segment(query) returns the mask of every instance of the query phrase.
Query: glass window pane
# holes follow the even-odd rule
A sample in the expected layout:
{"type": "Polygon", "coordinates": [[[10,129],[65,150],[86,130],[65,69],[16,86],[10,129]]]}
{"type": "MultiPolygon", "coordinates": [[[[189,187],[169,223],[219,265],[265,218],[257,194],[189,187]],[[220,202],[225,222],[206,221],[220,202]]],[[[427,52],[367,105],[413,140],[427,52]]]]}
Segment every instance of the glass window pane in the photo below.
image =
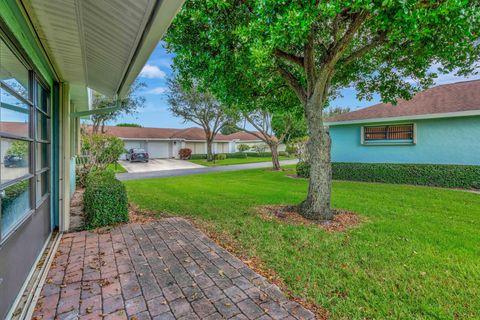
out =
{"type": "Polygon", "coordinates": [[[28,91],[29,75],[28,71],[25,67],[20,61],[6,45],[3,40],[0,40],[0,80],[8,85],[12,88],[19,94],[28,99],[29,97],[28,91]]]}
{"type": "Polygon", "coordinates": [[[1,104],[0,109],[0,131],[24,137],[29,137],[29,106],[19,100],[7,91],[3,89],[0,89],[0,100],[1,104]]]}
{"type": "Polygon", "coordinates": [[[49,166],[49,144],[43,143],[36,143],[36,170],[40,170],[49,166]]]}
{"type": "Polygon", "coordinates": [[[0,174],[1,184],[5,183],[12,180],[23,176],[29,173],[29,142],[25,141],[3,138],[1,138],[1,142],[0,149],[2,162],[0,174]]]}
{"type": "Polygon", "coordinates": [[[37,197],[36,201],[38,202],[43,196],[49,192],[49,171],[46,171],[37,176],[36,193],[36,197],[37,197]]]}
{"type": "Polygon", "coordinates": [[[30,179],[19,182],[0,191],[1,203],[1,233],[3,237],[13,229],[21,219],[25,217],[25,216],[31,208],[30,203],[30,179]]]}
{"type": "Polygon", "coordinates": [[[49,140],[49,119],[44,115],[38,112],[37,113],[37,139],[44,140],[49,140]]]}
{"type": "Polygon", "coordinates": [[[37,84],[37,92],[38,90],[37,97],[37,107],[41,110],[47,113],[48,113],[48,109],[49,99],[47,91],[39,84],[37,84]]]}

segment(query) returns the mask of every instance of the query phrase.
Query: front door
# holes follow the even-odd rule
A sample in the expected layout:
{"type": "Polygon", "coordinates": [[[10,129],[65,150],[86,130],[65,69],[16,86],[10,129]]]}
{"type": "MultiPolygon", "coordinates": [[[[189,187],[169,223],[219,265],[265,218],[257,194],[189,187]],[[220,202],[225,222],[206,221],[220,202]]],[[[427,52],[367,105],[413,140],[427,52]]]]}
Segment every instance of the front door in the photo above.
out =
{"type": "Polygon", "coordinates": [[[50,185],[51,187],[50,170],[51,146],[50,141],[50,88],[42,82],[17,52],[14,47],[2,33],[0,35],[0,204],[0,319],[4,318],[13,304],[48,238],[51,232],[50,185]]]}

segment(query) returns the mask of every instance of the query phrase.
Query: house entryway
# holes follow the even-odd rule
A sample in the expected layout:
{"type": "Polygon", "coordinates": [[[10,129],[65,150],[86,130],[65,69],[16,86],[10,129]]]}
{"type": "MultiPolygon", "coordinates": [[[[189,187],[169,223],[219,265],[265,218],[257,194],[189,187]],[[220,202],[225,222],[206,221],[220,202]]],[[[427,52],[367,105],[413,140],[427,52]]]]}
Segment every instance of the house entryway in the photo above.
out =
{"type": "Polygon", "coordinates": [[[231,319],[314,319],[314,315],[298,303],[288,300],[278,287],[267,282],[265,278],[254,272],[241,261],[219,246],[187,221],[180,218],[167,218],[144,224],[129,224],[103,232],[78,232],[64,235],[33,315],[35,319],[231,319]]]}

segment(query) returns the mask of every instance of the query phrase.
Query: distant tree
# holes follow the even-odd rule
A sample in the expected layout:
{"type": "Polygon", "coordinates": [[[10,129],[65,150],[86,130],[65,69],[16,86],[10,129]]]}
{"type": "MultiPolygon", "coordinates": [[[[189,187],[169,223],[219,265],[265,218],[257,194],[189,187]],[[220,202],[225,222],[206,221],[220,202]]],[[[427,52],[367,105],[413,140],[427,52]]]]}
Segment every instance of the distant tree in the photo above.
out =
{"type": "Polygon", "coordinates": [[[304,116],[301,112],[293,112],[289,118],[288,117],[289,121],[287,122],[284,121],[285,119],[281,117],[272,117],[272,128],[276,136],[281,136],[285,131],[287,123],[290,127],[285,136],[283,143],[287,143],[291,140],[297,138],[307,136],[307,128],[304,116]]]}
{"type": "Polygon", "coordinates": [[[220,131],[223,135],[227,135],[235,133],[241,131],[233,124],[228,124],[224,126],[220,131]]]}
{"type": "Polygon", "coordinates": [[[207,145],[207,161],[213,161],[212,144],[217,134],[223,127],[231,122],[230,116],[226,114],[224,108],[211,93],[202,91],[196,81],[192,81],[190,87],[181,84],[177,77],[169,80],[168,86],[169,86],[168,96],[169,110],[172,114],[183,119],[184,122],[192,122],[202,127],[205,133],[205,137],[207,145]]]}
{"type": "Polygon", "coordinates": [[[241,130],[249,133],[255,136],[259,139],[263,141],[270,150],[272,154],[272,160],[273,170],[281,170],[278,153],[278,147],[283,142],[291,127],[293,122],[292,115],[288,113],[282,113],[278,112],[273,114],[269,111],[259,110],[255,112],[242,112],[240,117],[241,117],[237,124],[237,128],[241,130]],[[277,132],[278,136],[274,132],[272,124],[273,122],[282,123],[282,130],[277,132]],[[255,129],[250,131],[248,124],[255,129]]]}
{"type": "Polygon", "coordinates": [[[92,126],[92,131],[94,134],[103,133],[106,121],[113,121],[123,115],[134,115],[138,113],[140,109],[144,107],[145,103],[145,97],[141,95],[139,91],[146,87],[146,83],[136,80],[131,87],[126,97],[118,99],[119,100],[109,98],[97,92],[94,92],[93,97],[93,109],[105,109],[115,107],[119,107],[113,111],[104,112],[100,112],[91,116],[92,126]]]}
{"type": "Polygon", "coordinates": [[[133,123],[120,123],[115,125],[118,127],[135,127],[142,128],[142,125],[133,123]]]}
{"type": "Polygon", "coordinates": [[[245,152],[251,149],[251,147],[249,145],[245,144],[241,144],[238,146],[238,150],[241,152],[245,152]]]}
{"type": "Polygon", "coordinates": [[[344,114],[349,112],[352,110],[348,107],[340,107],[336,106],[338,107],[330,107],[325,109],[323,113],[325,118],[328,118],[342,114],[344,114]]]}

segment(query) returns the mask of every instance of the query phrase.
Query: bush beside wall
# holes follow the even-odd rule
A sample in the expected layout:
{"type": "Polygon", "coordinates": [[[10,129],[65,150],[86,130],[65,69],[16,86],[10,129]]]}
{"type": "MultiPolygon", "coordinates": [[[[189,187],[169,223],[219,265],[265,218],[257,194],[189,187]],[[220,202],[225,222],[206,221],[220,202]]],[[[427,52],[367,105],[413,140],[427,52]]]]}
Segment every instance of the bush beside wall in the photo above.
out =
{"type": "Polygon", "coordinates": [[[86,179],[86,184],[84,196],[85,220],[85,226],[89,229],[96,228],[128,221],[128,200],[125,186],[118,180],[114,176],[113,172],[106,171],[100,172],[96,171],[89,174],[86,179]]]}
{"type": "Polygon", "coordinates": [[[226,154],[227,156],[227,158],[239,158],[244,159],[242,158],[247,158],[247,154],[244,152],[237,152],[235,153],[230,153],[226,154]]]}
{"type": "MultiPolygon", "coordinates": [[[[375,182],[399,184],[423,185],[427,186],[451,188],[476,189],[480,189],[480,166],[456,165],[418,164],[389,164],[357,163],[332,163],[332,175],[334,180],[347,180],[369,182],[375,182]]],[[[297,166],[297,175],[304,177],[309,177],[309,165],[299,164],[297,166]]]]}
{"type": "Polygon", "coordinates": [[[192,154],[190,158],[192,160],[198,160],[207,159],[207,154],[192,154]]]}
{"type": "Polygon", "coordinates": [[[250,157],[271,157],[272,155],[272,153],[270,152],[246,152],[247,156],[250,157]]]}

